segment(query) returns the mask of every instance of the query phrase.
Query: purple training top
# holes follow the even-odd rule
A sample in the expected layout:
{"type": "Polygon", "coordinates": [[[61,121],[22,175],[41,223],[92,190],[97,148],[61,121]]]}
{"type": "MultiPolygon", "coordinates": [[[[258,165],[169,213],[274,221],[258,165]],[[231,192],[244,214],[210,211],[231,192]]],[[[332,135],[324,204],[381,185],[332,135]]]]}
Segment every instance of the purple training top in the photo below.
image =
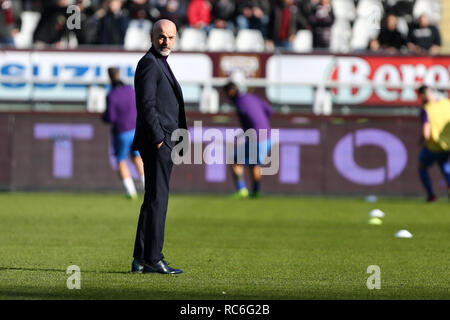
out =
{"type": "Polygon", "coordinates": [[[112,124],[112,132],[115,134],[121,133],[135,129],[137,113],[135,98],[135,92],[132,86],[128,85],[121,85],[113,88],[107,96],[107,108],[102,117],[104,121],[112,124]]]}
{"type": "Polygon", "coordinates": [[[245,131],[251,128],[255,129],[258,133],[258,139],[259,137],[259,129],[267,129],[268,133],[268,137],[270,137],[270,128],[269,119],[273,112],[271,107],[266,101],[261,99],[257,96],[252,94],[247,94],[239,93],[234,100],[237,109],[237,113],[240,119],[243,130],[245,131]]]}
{"type": "Polygon", "coordinates": [[[420,112],[420,117],[422,124],[428,123],[428,116],[426,110],[422,108],[420,112]]]}

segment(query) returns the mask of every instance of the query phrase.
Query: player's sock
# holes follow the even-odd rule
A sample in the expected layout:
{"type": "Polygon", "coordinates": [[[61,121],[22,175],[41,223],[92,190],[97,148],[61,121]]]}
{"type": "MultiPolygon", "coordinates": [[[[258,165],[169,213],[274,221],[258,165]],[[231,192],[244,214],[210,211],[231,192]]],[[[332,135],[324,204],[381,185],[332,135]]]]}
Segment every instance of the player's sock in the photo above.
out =
{"type": "Polygon", "coordinates": [[[449,201],[450,199],[450,163],[447,161],[446,161],[439,164],[440,169],[446,180],[447,186],[447,190],[449,201]]]}
{"type": "Polygon", "coordinates": [[[234,193],[232,197],[235,198],[241,199],[242,198],[248,198],[249,194],[248,190],[246,187],[244,176],[243,174],[237,174],[239,175],[234,174],[235,182],[237,191],[234,193]]]}
{"type": "Polygon", "coordinates": [[[254,181],[253,184],[253,190],[252,188],[253,193],[258,193],[260,190],[260,181],[254,181]]]}
{"type": "Polygon", "coordinates": [[[441,171],[444,176],[446,180],[447,185],[450,189],[450,164],[447,160],[446,162],[439,164],[441,171]]]}
{"type": "Polygon", "coordinates": [[[145,191],[145,176],[143,175],[139,178],[141,179],[142,187],[145,191]]]}
{"type": "Polygon", "coordinates": [[[254,181],[252,191],[250,195],[251,198],[259,198],[261,196],[260,191],[260,181],[254,181]]]}
{"type": "Polygon", "coordinates": [[[419,175],[423,185],[425,187],[427,194],[429,200],[435,196],[433,192],[431,182],[427,169],[423,168],[419,168],[419,175]]]}
{"type": "Polygon", "coordinates": [[[123,179],[123,184],[126,190],[127,194],[130,198],[136,198],[137,196],[135,186],[133,181],[131,177],[130,177],[123,179]]]}
{"type": "Polygon", "coordinates": [[[240,190],[246,188],[245,182],[243,178],[244,177],[238,177],[237,181],[236,182],[236,186],[237,190],[240,190]]]}

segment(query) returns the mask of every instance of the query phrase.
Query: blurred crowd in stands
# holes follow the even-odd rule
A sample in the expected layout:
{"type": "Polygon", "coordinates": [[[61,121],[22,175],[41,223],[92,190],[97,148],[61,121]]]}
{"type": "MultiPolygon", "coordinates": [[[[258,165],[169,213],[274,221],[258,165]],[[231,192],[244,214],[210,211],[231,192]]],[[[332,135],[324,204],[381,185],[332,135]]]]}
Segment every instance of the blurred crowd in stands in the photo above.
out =
{"type": "MultiPolygon", "coordinates": [[[[27,12],[41,13],[31,31],[31,45],[36,48],[54,47],[59,48],[69,47],[70,37],[74,38],[75,47],[99,45],[124,47],[124,41],[127,30],[133,21],[145,21],[150,25],[159,19],[166,18],[174,21],[180,34],[189,27],[201,30],[207,35],[213,29],[222,29],[231,30],[235,36],[239,30],[251,29],[259,31],[264,38],[266,50],[282,49],[291,50],[300,30],[307,30],[311,35],[312,49],[317,50],[329,50],[332,36],[339,37],[339,31],[333,35],[332,27],[340,17],[335,14],[334,9],[338,2],[342,3],[352,1],[354,7],[358,1],[348,0],[189,0],[28,0],[0,0],[0,46],[15,46],[15,38],[21,30],[22,13],[27,12]],[[76,4],[80,13],[81,28],[70,31],[65,25],[70,15],[66,8],[76,4]]],[[[412,16],[412,1],[379,1],[383,7],[383,14],[377,23],[381,27],[376,36],[367,39],[367,48],[359,49],[386,53],[407,52],[419,54],[438,54],[441,43],[439,31],[435,25],[431,24],[428,14],[422,14],[416,19],[407,19],[407,30],[398,28],[398,17],[412,16]]]]}
{"type": "Polygon", "coordinates": [[[437,27],[430,24],[429,17],[425,14],[421,14],[417,22],[409,32],[406,37],[397,29],[398,17],[393,13],[388,13],[380,30],[379,36],[370,40],[368,49],[372,51],[384,51],[395,54],[400,51],[408,51],[412,53],[424,55],[428,54],[433,55],[439,54],[441,43],[441,39],[439,31],[437,27]]]}

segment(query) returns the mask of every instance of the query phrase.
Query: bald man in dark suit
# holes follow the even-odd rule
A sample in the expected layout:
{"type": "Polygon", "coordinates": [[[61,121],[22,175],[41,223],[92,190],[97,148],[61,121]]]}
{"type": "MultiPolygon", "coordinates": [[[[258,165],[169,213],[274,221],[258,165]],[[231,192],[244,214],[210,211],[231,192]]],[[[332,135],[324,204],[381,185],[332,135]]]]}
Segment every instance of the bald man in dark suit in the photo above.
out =
{"type": "Polygon", "coordinates": [[[141,59],[138,64],[135,75],[135,84],[137,115],[136,131],[134,141],[134,148],[139,151],[143,159],[145,176],[145,194],[139,217],[132,264],[132,272],[145,273],[179,274],[184,273],[179,269],[174,269],[168,266],[162,253],[169,192],[169,181],[173,165],[172,156],[172,150],[176,143],[170,139],[173,131],[179,128],[187,129],[182,91],[166,60],[170,53],[176,38],[176,25],[169,20],[162,19],[156,22],[151,34],[152,47],[141,59]]]}

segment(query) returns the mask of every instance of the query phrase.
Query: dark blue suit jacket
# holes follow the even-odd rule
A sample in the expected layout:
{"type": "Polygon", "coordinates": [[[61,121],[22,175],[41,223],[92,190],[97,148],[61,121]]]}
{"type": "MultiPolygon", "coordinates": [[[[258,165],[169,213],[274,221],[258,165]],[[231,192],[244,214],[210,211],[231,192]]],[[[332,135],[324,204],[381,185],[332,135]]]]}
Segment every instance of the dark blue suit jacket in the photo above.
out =
{"type": "Polygon", "coordinates": [[[161,56],[152,48],[141,58],[136,69],[134,81],[135,86],[137,115],[135,136],[133,146],[133,150],[148,151],[155,150],[158,143],[165,141],[172,149],[176,142],[170,140],[173,131],[179,128],[187,129],[184,102],[181,88],[175,77],[171,77],[169,71],[161,60],[161,56]]]}

